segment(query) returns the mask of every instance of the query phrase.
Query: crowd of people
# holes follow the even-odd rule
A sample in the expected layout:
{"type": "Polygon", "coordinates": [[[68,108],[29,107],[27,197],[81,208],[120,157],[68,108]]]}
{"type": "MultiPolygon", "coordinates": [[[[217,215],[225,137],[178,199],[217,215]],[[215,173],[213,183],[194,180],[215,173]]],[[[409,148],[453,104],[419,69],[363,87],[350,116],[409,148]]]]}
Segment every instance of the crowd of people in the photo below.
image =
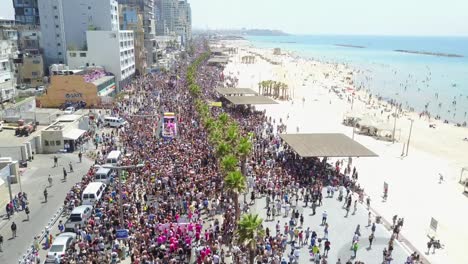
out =
{"type": "MultiPolygon", "coordinates": [[[[114,105],[108,114],[121,117],[129,122],[126,126],[91,135],[98,152],[95,163],[81,181],[71,189],[63,204],[70,209],[81,204],[81,194],[87,184],[93,181],[98,165],[104,164],[106,155],[113,150],[120,150],[125,154],[118,166],[135,166],[119,174],[121,178],[112,180],[102,197],[94,206],[92,217],[83,225],[76,226],[77,239],[59,263],[115,263],[124,258],[130,258],[132,264],[187,263],[191,260],[200,263],[223,263],[227,255],[225,251],[228,247],[234,263],[248,263],[247,250],[233,242],[235,226],[232,197],[223,191],[223,176],[219,171],[215,155],[207,139],[207,132],[202,126],[184,79],[189,61],[181,60],[174,71],[154,73],[136,78],[126,89],[127,96],[114,105]],[[173,138],[160,137],[162,115],[165,111],[177,114],[177,135],[173,138]],[[116,235],[120,229],[128,229],[129,238],[121,240],[116,235]]],[[[281,119],[277,122],[267,117],[265,112],[248,107],[211,108],[214,117],[225,111],[239,123],[242,134],[253,133],[253,152],[247,163],[247,180],[251,201],[249,205],[245,194],[243,210],[247,212],[256,199],[263,196],[267,201],[267,217],[274,220],[284,209],[284,215],[292,219],[282,228],[277,224],[275,233],[266,228],[265,236],[257,241],[256,262],[277,264],[296,263],[299,259],[299,247],[306,246],[310,248],[310,259],[316,263],[326,263],[331,244],[328,237],[327,212],[322,215],[325,236],[319,238],[316,232],[308,228],[304,231],[298,229],[304,223],[304,216],[294,209],[299,200],[314,209],[322,204],[324,189],[331,198],[338,191],[338,199],[344,201],[346,210],[350,211],[353,193],[362,194],[362,190],[357,182],[358,174],[351,161],[339,161],[332,165],[325,159],[304,159],[299,157],[290,149],[284,145],[278,133],[287,130],[281,119]],[[289,244],[291,251],[286,251],[289,244]]],[[[222,100],[213,88],[227,84],[234,87],[239,80],[224,75],[222,69],[202,63],[198,70],[197,83],[201,86],[203,99],[217,101],[222,100]]],[[[196,49],[195,56],[205,51],[200,44],[196,49]]],[[[358,240],[353,240],[353,249],[356,255],[358,240]]],[[[387,255],[391,262],[391,249],[387,255]]],[[[360,236],[358,228],[355,235],[360,236]]]]}

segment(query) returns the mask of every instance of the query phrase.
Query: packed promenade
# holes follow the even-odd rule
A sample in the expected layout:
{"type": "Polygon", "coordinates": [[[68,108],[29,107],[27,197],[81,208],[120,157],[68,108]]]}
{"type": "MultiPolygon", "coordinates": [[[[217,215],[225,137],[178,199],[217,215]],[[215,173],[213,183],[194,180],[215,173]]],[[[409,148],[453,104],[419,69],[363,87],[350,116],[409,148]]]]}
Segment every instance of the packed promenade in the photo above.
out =
{"type": "MultiPolygon", "coordinates": [[[[243,107],[222,108],[214,107],[209,109],[210,116],[221,119],[226,115],[237,124],[239,136],[249,137],[251,149],[242,164],[235,164],[244,174],[245,187],[236,201],[231,190],[226,190],[227,182],[219,161],[219,149],[215,149],[210,142],[210,130],[202,119],[186,80],[189,62],[181,60],[173,72],[152,74],[138,78],[126,88],[127,95],[115,105],[107,114],[127,119],[129,125],[93,136],[98,153],[94,164],[69,193],[64,203],[76,206],[81,203],[81,193],[86,185],[94,180],[94,173],[111,150],[120,150],[125,154],[119,166],[143,165],[121,174],[121,185],[114,180],[107,188],[102,199],[95,204],[93,215],[85,225],[76,227],[77,241],[59,263],[118,263],[125,259],[133,264],[176,263],[272,263],[276,264],[299,263],[418,263],[419,254],[405,254],[397,242],[399,230],[404,227],[403,220],[394,222],[393,235],[378,231],[379,220],[369,214],[367,221],[359,223],[350,234],[336,234],[337,227],[329,227],[327,219],[337,218],[336,212],[341,210],[346,216],[366,214],[365,201],[359,198],[362,191],[358,182],[358,171],[349,160],[330,163],[327,159],[301,159],[283,145],[277,133],[286,130],[281,120],[273,120],[260,111],[243,107]],[[238,210],[245,214],[260,214],[259,231],[247,245],[236,222],[238,210]],[[170,139],[159,137],[162,112],[174,112],[177,117],[177,137],[170,139]],[[375,230],[384,252],[376,259],[374,254],[362,259],[359,252],[369,238],[371,244],[375,230]],[[329,250],[335,246],[329,242],[329,236],[336,240],[346,240],[350,246],[349,250],[329,250]],[[118,229],[129,229],[129,238],[125,240],[116,239],[118,229]],[[174,75],[178,79],[175,83],[170,81],[174,75]],[[365,224],[370,231],[364,234],[365,224]],[[122,198],[122,209],[118,206],[122,198]]],[[[221,68],[208,66],[203,60],[197,69],[196,82],[201,89],[201,100],[216,101],[222,100],[213,88],[226,84],[235,85],[236,79],[224,75],[221,68]]],[[[198,42],[195,51],[194,58],[204,55],[205,47],[198,42]]],[[[333,225],[347,225],[345,217],[343,222],[332,220],[333,225]]]]}

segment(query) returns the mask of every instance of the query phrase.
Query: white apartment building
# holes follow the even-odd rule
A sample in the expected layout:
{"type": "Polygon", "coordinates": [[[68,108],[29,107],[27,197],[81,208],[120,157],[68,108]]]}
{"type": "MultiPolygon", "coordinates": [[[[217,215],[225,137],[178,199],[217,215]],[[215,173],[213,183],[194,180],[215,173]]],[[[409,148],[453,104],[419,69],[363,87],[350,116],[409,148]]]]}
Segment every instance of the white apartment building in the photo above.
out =
{"type": "Polygon", "coordinates": [[[118,31],[86,31],[87,45],[87,50],[71,50],[67,52],[67,60],[70,68],[78,68],[88,66],[103,66],[107,72],[108,71],[115,75],[118,88],[119,89],[129,83],[135,72],[134,35],[133,31],[127,30],[122,30],[118,31]]]}
{"type": "Polygon", "coordinates": [[[11,46],[8,40],[0,40],[0,103],[13,99],[15,95],[15,85],[16,85],[14,73],[12,67],[10,58],[11,52],[11,46]]]}
{"type": "Polygon", "coordinates": [[[118,5],[116,0],[38,0],[38,4],[41,24],[41,30],[42,36],[41,41],[41,45],[44,50],[44,55],[47,66],[54,63],[65,64],[67,59],[66,52],[68,49],[73,50],[81,50],[86,49],[86,31],[91,30],[115,31],[119,29],[118,5]]]}

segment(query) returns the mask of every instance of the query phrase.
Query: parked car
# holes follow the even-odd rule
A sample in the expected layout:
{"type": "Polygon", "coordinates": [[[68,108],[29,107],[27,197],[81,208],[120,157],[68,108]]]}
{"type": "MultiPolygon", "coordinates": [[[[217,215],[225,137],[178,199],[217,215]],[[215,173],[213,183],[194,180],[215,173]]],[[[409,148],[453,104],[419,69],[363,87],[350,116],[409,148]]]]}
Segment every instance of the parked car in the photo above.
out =
{"type": "Polygon", "coordinates": [[[67,107],[64,111],[64,114],[72,114],[76,111],[75,108],[76,107],[69,106],[71,107],[67,107]]]}
{"type": "Polygon", "coordinates": [[[69,232],[65,232],[56,237],[51,246],[47,255],[45,263],[55,263],[55,261],[56,255],[60,261],[62,257],[63,257],[68,249],[71,245],[76,239],[76,234],[74,233],[69,232]]]}

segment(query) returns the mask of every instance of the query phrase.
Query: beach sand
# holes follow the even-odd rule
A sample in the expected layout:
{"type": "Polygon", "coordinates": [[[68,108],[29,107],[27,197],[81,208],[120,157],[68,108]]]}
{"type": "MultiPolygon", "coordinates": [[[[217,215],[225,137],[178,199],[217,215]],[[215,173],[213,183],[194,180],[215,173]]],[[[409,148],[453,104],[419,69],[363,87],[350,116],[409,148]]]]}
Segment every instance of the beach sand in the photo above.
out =
{"type": "MultiPolygon", "coordinates": [[[[459,182],[461,168],[468,166],[468,142],[463,140],[468,134],[468,129],[436,121],[429,122],[426,118],[420,118],[417,113],[406,113],[397,118],[396,125],[401,132],[397,134],[397,142],[380,141],[368,136],[355,134],[355,140],[378,154],[378,158],[356,158],[352,160],[359,173],[359,182],[371,199],[372,209],[390,222],[394,214],[405,218],[405,223],[401,234],[421,253],[426,252],[431,216],[438,221],[437,236],[446,247],[435,254],[423,255],[432,263],[468,263],[468,256],[465,252],[464,241],[468,234],[468,214],[464,211],[468,203],[468,197],[463,194],[463,187],[459,182]],[[414,119],[408,156],[401,156],[404,145],[407,141],[411,123],[410,118],[414,119]],[[389,199],[382,203],[384,181],[389,184],[389,199]],[[444,181],[439,185],[439,172],[444,176],[444,181]],[[435,124],[437,128],[429,128],[429,124],[435,124]]],[[[389,104],[373,99],[369,106],[368,95],[363,91],[357,91],[346,88],[355,88],[345,80],[353,70],[347,66],[303,59],[284,51],[282,55],[273,55],[273,50],[252,47],[247,41],[224,41],[226,46],[239,48],[239,53],[231,56],[231,62],[225,67],[225,74],[237,77],[239,81],[238,88],[251,88],[258,92],[257,83],[263,80],[274,80],[288,83],[293,101],[279,101],[278,105],[257,106],[256,109],[265,109],[268,115],[279,122],[280,118],[286,123],[288,133],[296,133],[298,127],[300,133],[343,133],[352,138],[353,128],[342,125],[343,119],[347,112],[364,113],[386,121],[393,111],[389,104]],[[255,64],[241,64],[241,57],[249,54],[253,51],[282,64],[273,65],[257,56],[255,64]],[[344,90],[341,100],[331,89],[332,85],[344,90]],[[355,91],[354,102],[349,99],[355,91]],[[379,107],[371,108],[372,104],[379,107]],[[381,114],[385,108],[389,109],[381,114]]],[[[394,120],[391,116],[387,124],[392,127],[394,120]]]]}

